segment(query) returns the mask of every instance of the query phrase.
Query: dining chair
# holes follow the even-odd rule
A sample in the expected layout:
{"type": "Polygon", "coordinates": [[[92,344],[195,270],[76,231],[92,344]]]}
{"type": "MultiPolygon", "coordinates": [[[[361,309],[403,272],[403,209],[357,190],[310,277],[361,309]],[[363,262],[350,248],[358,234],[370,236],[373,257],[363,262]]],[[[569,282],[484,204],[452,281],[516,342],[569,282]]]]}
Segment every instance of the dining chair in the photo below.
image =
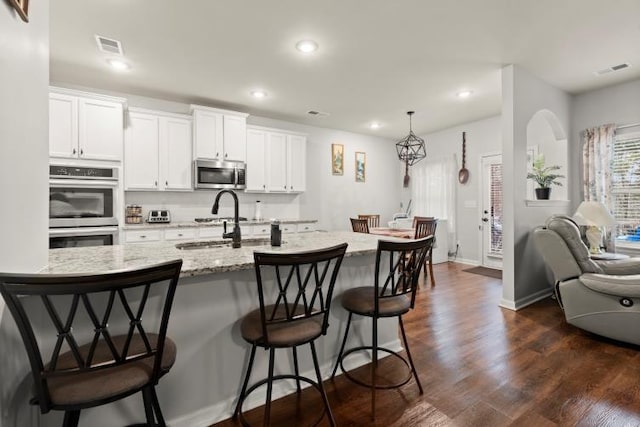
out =
{"type": "Polygon", "coordinates": [[[350,218],[351,223],[352,227],[352,231],[362,233],[369,233],[369,227],[368,220],[366,219],[362,219],[350,218]]]}
{"type": "Polygon", "coordinates": [[[166,426],[155,390],[160,378],[169,372],[175,361],[177,351],[176,344],[166,335],[170,313],[181,267],[182,259],[146,267],[94,275],[0,274],[0,291],[16,323],[25,347],[31,370],[34,397],[30,402],[38,406],[43,414],[53,410],[64,411],[63,427],[76,427],[79,422],[81,410],[107,404],[142,391],[147,426],[166,426]]]}
{"type": "Polygon", "coordinates": [[[359,214],[358,217],[360,219],[367,219],[369,228],[378,227],[379,227],[380,215],[377,214],[375,215],[359,214]]]}
{"type": "Polygon", "coordinates": [[[434,217],[418,216],[414,216],[413,219],[413,223],[412,228],[416,229],[417,221],[423,220],[433,220],[436,218],[434,217]]]}
{"type": "Polygon", "coordinates": [[[427,263],[429,268],[429,273],[431,280],[431,286],[435,286],[435,279],[433,271],[432,254],[433,250],[433,246],[435,243],[435,236],[437,225],[437,219],[430,217],[414,217],[414,227],[415,231],[414,238],[419,239],[429,236],[433,236],[433,242],[428,253],[423,267],[425,276],[427,276],[427,263]]]}
{"type": "Polygon", "coordinates": [[[254,252],[255,267],[259,307],[244,316],[240,328],[243,339],[251,345],[251,349],[247,370],[233,416],[234,420],[239,417],[242,424],[247,425],[243,416],[242,405],[249,395],[259,387],[267,385],[263,425],[270,425],[272,387],[275,380],[296,380],[297,392],[301,392],[300,381],[304,382],[314,387],[319,393],[324,404],[324,411],[318,418],[316,424],[326,415],[330,425],[335,426],[335,421],[331,411],[324,387],[314,341],[326,333],[329,323],[329,317],[334,285],[348,244],[344,243],[339,245],[313,251],[290,253],[270,253],[254,252]],[[248,388],[257,346],[269,351],[268,376],[248,388]],[[292,349],[295,375],[285,374],[274,375],[275,349],[292,349]],[[299,375],[297,348],[306,344],[310,346],[316,380],[299,375]]]}
{"type": "Polygon", "coordinates": [[[349,313],[344,336],[332,374],[332,379],[336,374],[339,365],[346,378],[360,385],[370,388],[372,393],[371,401],[372,417],[375,418],[376,402],[376,390],[397,388],[407,383],[414,378],[422,395],[423,389],[414,364],[405,332],[402,316],[414,308],[416,293],[421,267],[431,246],[433,237],[429,236],[420,240],[394,241],[379,240],[376,255],[373,286],[355,287],[347,290],[340,295],[342,305],[349,313]],[[377,332],[378,320],[382,318],[392,318],[397,316],[403,341],[406,357],[393,350],[379,346],[377,332]],[[352,319],[354,314],[372,318],[372,345],[362,345],[344,351],[352,319]],[[407,376],[390,384],[391,379],[384,378],[384,382],[378,381],[378,356],[380,351],[401,360],[407,368],[407,376]],[[344,359],[356,352],[370,352],[372,360],[370,370],[370,381],[357,378],[344,369],[344,359]]]}

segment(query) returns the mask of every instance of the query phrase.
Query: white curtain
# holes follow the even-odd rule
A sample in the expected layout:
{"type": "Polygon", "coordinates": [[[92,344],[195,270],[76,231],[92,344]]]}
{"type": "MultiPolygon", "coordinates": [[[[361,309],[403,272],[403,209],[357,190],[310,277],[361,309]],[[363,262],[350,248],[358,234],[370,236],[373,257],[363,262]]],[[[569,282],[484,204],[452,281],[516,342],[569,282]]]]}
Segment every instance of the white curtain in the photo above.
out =
{"type": "Polygon", "coordinates": [[[585,201],[595,201],[602,202],[608,209],[612,209],[611,202],[611,164],[615,134],[615,124],[608,124],[602,126],[585,130],[583,134],[583,188],[585,201]]]}
{"type": "Polygon", "coordinates": [[[450,251],[456,242],[455,229],[456,216],[455,209],[456,171],[456,163],[454,155],[426,159],[413,166],[410,171],[411,179],[412,215],[421,216],[430,216],[447,220],[447,226],[449,246],[450,251]]]}

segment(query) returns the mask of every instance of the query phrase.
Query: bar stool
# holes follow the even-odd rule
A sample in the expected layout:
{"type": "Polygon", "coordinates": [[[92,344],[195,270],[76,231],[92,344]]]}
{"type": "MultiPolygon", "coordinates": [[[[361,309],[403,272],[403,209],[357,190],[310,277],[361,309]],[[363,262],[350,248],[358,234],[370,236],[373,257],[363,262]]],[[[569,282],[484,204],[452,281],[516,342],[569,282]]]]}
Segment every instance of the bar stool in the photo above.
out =
{"type": "Polygon", "coordinates": [[[239,417],[242,425],[248,425],[242,414],[242,405],[246,398],[260,386],[267,385],[267,392],[263,425],[269,425],[273,381],[285,379],[295,379],[297,386],[297,392],[300,393],[300,381],[306,382],[316,388],[322,398],[325,410],[319,417],[316,424],[327,414],[330,425],[335,423],[324,388],[314,341],[319,337],[326,334],[328,326],[328,318],[333,290],[340,266],[348,244],[344,243],[333,247],[314,251],[291,253],[268,253],[254,252],[256,279],[258,290],[259,308],[244,316],[241,323],[241,334],[244,340],[251,344],[251,351],[245,377],[233,416],[234,420],[239,417]],[[268,377],[248,387],[257,346],[269,351],[268,377]],[[316,375],[316,381],[299,375],[297,347],[309,343],[316,375]],[[292,348],[295,374],[274,375],[275,349],[292,348]]]}
{"type": "Polygon", "coordinates": [[[414,238],[417,239],[423,238],[429,236],[433,236],[433,241],[424,264],[424,273],[426,278],[427,272],[427,262],[429,269],[429,273],[431,280],[431,286],[435,286],[435,278],[433,272],[433,265],[432,261],[433,245],[435,245],[435,234],[437,226],[437,219],[430,217],[414,217],[413,225],[415,230],[414,238]]]}
{"type": "Polygon", "coordinates": [[[339,365],[347,378],[359,385],[371,388],[372,393],[372,416],[375,420],[376,390],[397,388],[407,383],[414,377],[421,394],[423,390],[412,359],[404,328],[402,316],[414,308],[416,291],[421,268],[432,244],[432,236],[421,239],[402,242],[379,240],[376,256],[374,285],[349,289],[341,295],[341,304],[349,313],[344,336],[332,374],[334,379],[339,365]],[[397,317],[406,353],[406,359],[396,352],[378,345],[377,326],[379,318],[397,317]],[[408,369],[407,377],[393,384],[385,385],[377,384],[378,352],[383,352],[402,360],[408,369]],[[372,318],[372,344],[368,346],[361,346],[345,350],[353,314],[372,318]],[[343,362],[348,355],[362,350],[372,350],[371,382],[360,381],[344,369],[343,362]]]}
{"type": "Polygon", "coordinates": [[[362,219],[350,218],[351,223],[353,232],[365,233],[369,233],[368,219],[362,219]]]}
{"type": "Polygon", "coordinates": [[[31,403],[39,406],[42,413],[57,410],[65,412],[63,427],[74,427],[78,425],[81,410],[112,402],[142,391],[147,426],[166,426],[155,390],[160,378],[168,372],[175,362],[176,345],[166,334],[172,304],[182,263],[182,259],[139,269],[92,275],[0,274],[0,291],[19,329],[30,363],[35,395],[31,403]],[[44,349],[45,330],[56,339],[52,349],[44,349]],[[160,319],[150,316],[149,309],[160,306],[160,319]],[[84,344],[79,344],[77,338],[92,337],[84,344]],[[65,344],[70,351],[60,353],[65,344]]]}
{"type": "Polygon", "coordinates": [[[357,219],[366,219],[368,223],[369,228],[379,227],[380,214],[370,214],[372,215],[366,214],[359,214],[357,219]]]}

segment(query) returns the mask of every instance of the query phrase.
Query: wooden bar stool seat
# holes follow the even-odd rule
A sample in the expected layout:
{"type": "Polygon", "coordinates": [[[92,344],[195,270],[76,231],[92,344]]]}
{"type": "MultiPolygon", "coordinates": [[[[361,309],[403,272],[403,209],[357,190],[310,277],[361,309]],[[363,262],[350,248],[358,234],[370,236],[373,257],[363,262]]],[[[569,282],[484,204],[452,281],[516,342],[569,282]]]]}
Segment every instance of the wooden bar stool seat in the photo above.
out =
{"type": "Polygon", "coordinates": [[[271,399],[274,382],[281,380],[296,380],[297,392],[301,392],[300,382],[307,383],[316,389],[322,398],[324,409],[317,417],[312,425],[316,425],[326,416],[330,425],[336,426],[323,385],[323,382],[314,341],[327,333],[329,313],[333,291],[339,269],[348,244],[344,243],[333,247],[313,251],[293,253],[272,253],[254,252],[254,259],[258,292],[259,308],[250,312],[242,318],[240,328],[243,339],[252,345],[249,360],[243,383],[233,416],[234,419],[238,418],[243,425],[249,425],[243,414],[242,407],[248,396],[260,387],[267,385],[266,399],[262,425],[269,426],[271,421],[271,399]],[[269,364],[267,377],[256,382],[249,387],[257,346],[269,351],[269,364]],[[275,349],[292,349],[294,373],[274,375],[275,349]],[[300,375],[297,348],[305,344],[309,345],[316,377],[312,379],[300,375]]]}
{"type": "Polygon", "coordinates": [[[403,323],[402,316],[410,311],[414,305],[420,272],[431,247],[433,236],[402,242],[379,240],[376,254],[374,286],[352,288],[341,294],[341,304],[349,313],[344,336],[332,374],[332,379],[336,374],[339,366],[347,378],[360,385],[371,389],[371,414],[375,420],[376,390],[397,388],[407,383],[414,378],[422,395],[423,390],[413,362],[403,323]],[[378,319],[397,317],[406,354],[406,357],[399,353],[379,345],[377,333],[378,319]],[[345,350],[353,314],[372,318],[372,336],[370,345],[363,345],[345,350]],[[372,352],[370,380],[358,379],[344,368],[344,361],[349,355],[363,351],[372,352]],[[383,352],[400,361],[406,366],[407,374],[398,380],[387,378],[383,382],[378,379],[378,354],[383,352]]]}
{"type": "Polygon", "coordinates": [[[176,260],[146,267],[92,275],[0,274],[0,291],[18,327],[29,360],[34,387],[34,397],[30,402],[39,406],[41,412],[46,413],[52,410],[64,411],[63,427],[75,427],[79,424],[81,410],[110,403],[138,392],[142,393],[147,426],[166,426],[155,389],[161,377],[168,373],[175,361],[177,352],[176,344],[166,336],[170,314],[183,260],[176,260]]]}

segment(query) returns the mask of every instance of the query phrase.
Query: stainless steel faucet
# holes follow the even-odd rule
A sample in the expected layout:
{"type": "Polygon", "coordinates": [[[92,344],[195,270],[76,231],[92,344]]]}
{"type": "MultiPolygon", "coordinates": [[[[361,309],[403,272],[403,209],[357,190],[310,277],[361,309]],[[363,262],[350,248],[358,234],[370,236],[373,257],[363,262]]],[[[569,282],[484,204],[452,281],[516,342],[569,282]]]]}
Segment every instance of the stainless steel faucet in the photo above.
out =
{"type": "Polygon", "coordinates": [[[238,198],[235,192],[231,190],[221,190],[216,196],[211,212],[212,214],[217,215],[219,207],[219,200],[223,193],[229,193],[233,197],[234,201],[234,227],[233,232],[227,233],[226,224],[226,220],[224,223],[223,235],[221,236],[224,238],[232,238],[232,248],[241,248],[241,232],[239,224],[239,203],[238,198]]]}

